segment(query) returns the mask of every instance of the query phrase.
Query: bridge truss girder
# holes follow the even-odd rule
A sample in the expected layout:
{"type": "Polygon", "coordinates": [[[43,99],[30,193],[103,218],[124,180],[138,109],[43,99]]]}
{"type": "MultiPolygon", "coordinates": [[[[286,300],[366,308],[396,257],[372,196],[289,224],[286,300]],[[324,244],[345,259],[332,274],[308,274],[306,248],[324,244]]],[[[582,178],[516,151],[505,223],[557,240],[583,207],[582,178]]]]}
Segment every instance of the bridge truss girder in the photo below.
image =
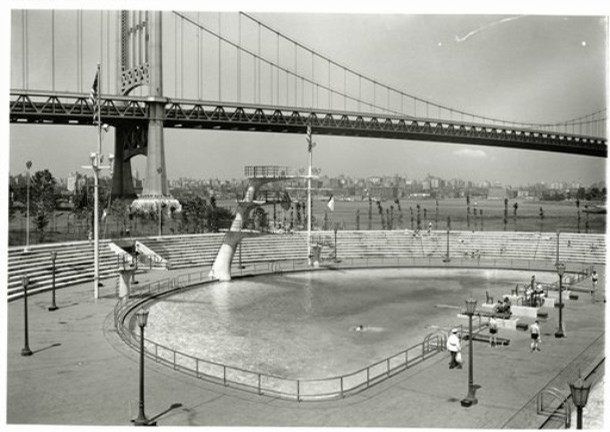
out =
{"type": "MultiPolygon", "coordinates": [[[[431,119],[409,118],[392,115],[314,111],[290,107],[270,107],[241,104],[222,104],[184,100],[166,100],[163,121],[164,127],[192,129],[210,129],[240,131],[254,131],[304,134],[310,124],[317,135],[353,136],[468,144],[536,150],[602,157],[607,157],[607,140],[602,138],[542,130],[513,128],[453,121],[431,119]]],[[[10,122],[15,123],[30,123],[93,124],[93,109],[85,94],[11,93],[10,108],[10,122]]],[[[111,125],[120,122],[149,120],[150,112],[146,98],[110,96],[103,100],[101,114],[103,121],[111,125]]]]}

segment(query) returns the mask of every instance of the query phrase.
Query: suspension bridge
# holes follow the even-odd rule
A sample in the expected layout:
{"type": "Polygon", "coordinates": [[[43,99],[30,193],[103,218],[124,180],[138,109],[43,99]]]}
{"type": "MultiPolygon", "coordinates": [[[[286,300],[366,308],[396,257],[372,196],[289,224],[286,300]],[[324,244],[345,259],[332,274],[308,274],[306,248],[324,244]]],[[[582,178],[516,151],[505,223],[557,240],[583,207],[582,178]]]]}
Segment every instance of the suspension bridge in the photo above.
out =
{"type": "Polygon", "coordinates": [[[108,125],[115,128],[115,153],[112,192],[114,196],[134,197],[130,160],[137,155],[147,155],[146,179],[141,198],[152,200],[168,197],[163,138],[163,128],[208,129],[305,134],[308,125],[314,134],[458,143],[607,157],[606,108],[576,118],[552,123],[524,123],[483,116],[424,99],[383,83],[329,57],[282,33],[247,13],[222,14],[145,11],[88,11],[22,10],[13,12],[13,59],[10,98],[10,122],[31,124],[108,125]],[[90,99],[90,88],[97,63],[101,65],[99,80],[99,105],[90,99]]]}

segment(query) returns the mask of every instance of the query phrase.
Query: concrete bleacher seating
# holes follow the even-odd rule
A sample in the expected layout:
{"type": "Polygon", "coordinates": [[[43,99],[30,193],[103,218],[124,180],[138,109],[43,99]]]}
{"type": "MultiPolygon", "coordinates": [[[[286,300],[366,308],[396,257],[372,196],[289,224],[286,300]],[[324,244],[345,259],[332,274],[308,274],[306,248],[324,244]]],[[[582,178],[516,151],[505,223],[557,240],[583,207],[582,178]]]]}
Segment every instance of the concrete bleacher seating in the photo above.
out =
{"type": "MultiPolygon", "coordinates": [[[[312,231],[312,239],[323,244],[321,258],[337,258],[342,260],[364,258],[402,258],[407,259],[444,258],[446,254],[447,235],[446,231],[421,232],[416,235],[409,230],[377,231],[347,231],[339,230],[335,239],[335,231],[312,231]]],[[[88,241],[68,243],[39,245],[32,246],[30,253],[25,254],[22,247],[11,247],[8,251],[8,300],[22,296],[21,277],[26,274],[30,277],[30,291],[34,293],[51,289],[51,264],[50,251],[58,251],[56,262],[56,284],[57,288],[89,280],[93,278],[93,247],[88,241]]],[[[544,261],[553,264],[556,259],[557,235],[553,233],[470,231],[450,231],[449,238],[451,259],[472,259],[474,252],[477,259],[507,261],[511,259],[544,261]]],[[[168,262],[167,267],[173,269],[212,265],[223,240],[223,233],[139,238],[131,238],[131,242],[137,240],[168,262]]],[[[307,259],[307,235],[304,231],[291,234],[273,234],[245,237],[235,254],[234,265],[240,260],[242,264],[307,259]]],[[[606,247],[604,234],[560,233],[560,259],[567,262],[591,265],[605,265],[606,247]]],[[[109,240],[101,240],[100,245],[100,278],[115,277],[119,262],[116,254],[109,249],[109,240]]],[[[146,262],[139,261],[142,267],[146,269],[146,262]]]]}
{"type": "Polygon", "coordinates": [[[224,234],[203,234],[199,235],[191,235],[160,237],[153,238],[137,239],[142,243],[168,261],[168,267],[172,269],[200,266],[206,266],[212,264],[223,240],[224,234]]]}
{"type": "MultiPolygon", "coordinates": [[[[25,253],[23,247],[8,248],[8,300],[22,296],[22,277],[27,275],[29,279],[28,291],[34,293],[50,289],[52,285],[52,268],[51,251],[57,252],[55,263],[55,280],[57,288],[94,279],[93,278],[93,264],[94,258],[93,247],[88,241],[67,243],[38,245],[31,246],[29,252],[25,253]]],[[[107,246],[107,241],[100,241],[100,279],[115,275],[116,270],[116,256],[107,246]]]]}

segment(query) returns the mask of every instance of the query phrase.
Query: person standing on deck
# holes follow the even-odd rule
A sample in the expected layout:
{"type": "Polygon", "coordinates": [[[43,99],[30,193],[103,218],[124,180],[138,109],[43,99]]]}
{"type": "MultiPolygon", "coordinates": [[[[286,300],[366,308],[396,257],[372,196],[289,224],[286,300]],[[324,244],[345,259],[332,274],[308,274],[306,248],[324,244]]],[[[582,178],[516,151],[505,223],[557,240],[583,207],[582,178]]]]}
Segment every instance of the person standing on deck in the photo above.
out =
{"type": "Polygon", "coordinates": [[[539,344],[541,340],[540,337],[540,331],[539,322],[537,319],[534,324],[531,325],[530,329],[531,339],[532,341],[530,345],[531,351],[535,350],[540,351],[539,344]]]}
{"type": "Polygon", "coordinates": [[[595,302],[595,294],[597,289],[598,279],[598,275],[595,270],[593,270],[591,279],[592,281],[592,287],[591,294],[592,302],[595,302]]]}
{"type": "Polygon", "coordinates": [[[451,356],[449,367],[451,369],[456,368],[461,369],[462,365],[456,360],[457,354],[461,351],[461,347],[460,340],[457,334],[458,330],[454,328],[449,336],[447,340],[447,349],[451,356]]]}
{"type": "Polygon", "coordinates": [[[492,315],[489,320],[490,343],[491,347],[497,346],[497,341],[498,323],[495,317],[492,315]]]}

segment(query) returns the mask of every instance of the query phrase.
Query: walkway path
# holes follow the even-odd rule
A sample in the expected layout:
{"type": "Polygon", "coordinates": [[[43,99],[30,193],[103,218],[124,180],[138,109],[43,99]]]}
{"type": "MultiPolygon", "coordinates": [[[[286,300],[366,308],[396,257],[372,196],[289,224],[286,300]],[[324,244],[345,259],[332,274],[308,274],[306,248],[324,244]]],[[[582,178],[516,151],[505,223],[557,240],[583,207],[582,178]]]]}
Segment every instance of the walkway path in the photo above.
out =
{"type": "MultiPolygon", "coordinates": [[[[567,382],[575,376],[578,366],[584,371],[604,357],[604,302],[593,303],[582,293],[580,300],[567,301],[564,316],[567,338],[557,340],[552,336],[556,326],[555,315],[542,324],[542,352],[530,352],[528,334],[522,331],[510,333],[511,343],[506,347],[493,348],[475,341],[474,382],[482,386],[477,393],[479,404],[464,409],[459,402],[467,392],[467,366],[460,370],[448,370],[446,353],[441,354],[359,394],[345,399],[327,402],[292,402],[256,395],[195,379],[146,360],[146,413],[150,417],[165,410],[174,402],[183,405],[158,419],[160,425],[241,426],[339,426],[489,428],[536,428],[545,418],[536,415],[534,400],[536,394],[550,384],[568,393],[567,382]]],[[[8,303],[7,366],[7,424],[128,425],[137,412],[138,388],[138,355],[121,341],[113,328],[114,280],[106,280],[101,291],[102,298],[94,301],[91,282],[61,290],[57,294],[58,311],[48,312],[50,293],[31,296],[29,303],[30,332],[29,345],[34,354],[28,358],[20,355],[24,339],[23,300],[8,303]]],[[[138,276],[139,283],[194,271],[190,269],[170,272],[160,271],[138,276]]]]}

